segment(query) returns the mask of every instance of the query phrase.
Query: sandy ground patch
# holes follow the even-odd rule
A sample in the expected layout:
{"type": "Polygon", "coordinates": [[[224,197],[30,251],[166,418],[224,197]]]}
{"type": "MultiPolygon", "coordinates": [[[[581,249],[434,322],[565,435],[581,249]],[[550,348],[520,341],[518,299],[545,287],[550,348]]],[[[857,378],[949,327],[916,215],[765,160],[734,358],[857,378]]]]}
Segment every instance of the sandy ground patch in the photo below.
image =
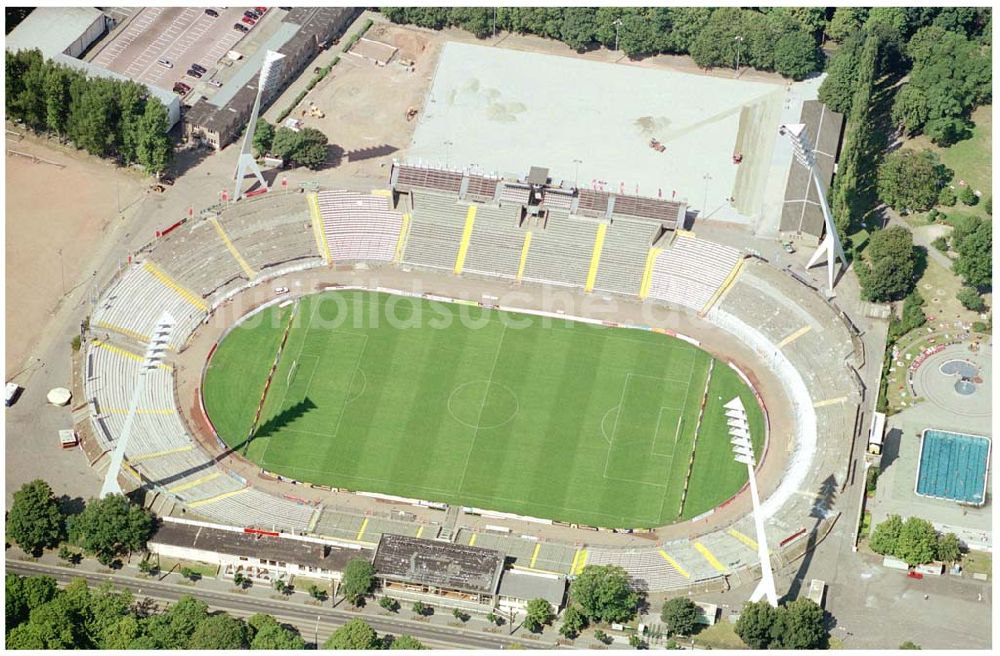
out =
{"type": "Polygon", "coordinates": [[[20,369],[39,335],[40,327],[47,321],[65,294],[89,279],[90,272],[85,269],[95,247],[105,237],[117,215],[118,203],[123,208],[145,194],[145,186],[138,177],[83,155],[66,151],[26,138],[21,141],[8,140],[6,160],[6,377],[10,377],[20,369]],[[37,162],[25,157],[12,155],[10,151],[28,153],[57,164],[37,162]]]}

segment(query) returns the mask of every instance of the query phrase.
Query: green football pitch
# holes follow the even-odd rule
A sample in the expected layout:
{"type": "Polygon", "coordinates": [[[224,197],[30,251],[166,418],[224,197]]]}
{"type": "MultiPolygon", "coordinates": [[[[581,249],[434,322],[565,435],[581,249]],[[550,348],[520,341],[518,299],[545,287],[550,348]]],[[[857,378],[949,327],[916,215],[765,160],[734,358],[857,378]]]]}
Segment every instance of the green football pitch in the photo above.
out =
{"type": "Polygon", "coordinates": [[[307,296],[294,305],[268,308],[230,331],[213,356],[204,378],[204,404],[220,438],[266,470],[306,482],[478,507],[563,521],[609,527],[653,527],[693,517],[725,501],[746,482],[746,467],[733,461],[722,405],[739,394],[748,410],[757,454],[763,438],[763,417],[751,391],[729,367],[682,340],[647,331],[607,327],[379,293],[344,291],[307,296]],[[247,441],[257,403],[289,318],[293,324],[253,439],[247,441]],[[693,454],[689,491],[681,512],[681,497],[693,454]],[[695,428],[703,398],[707,403],[695,443],[695,428]]]}

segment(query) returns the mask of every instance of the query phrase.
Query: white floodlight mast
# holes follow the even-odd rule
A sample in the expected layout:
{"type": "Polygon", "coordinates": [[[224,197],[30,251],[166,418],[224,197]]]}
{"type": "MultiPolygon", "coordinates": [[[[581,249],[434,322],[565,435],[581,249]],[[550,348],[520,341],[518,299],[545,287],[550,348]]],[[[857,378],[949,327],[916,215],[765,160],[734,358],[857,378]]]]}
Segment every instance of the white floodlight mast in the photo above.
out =
{"type": "Polygon", "coordinates": [[[824,218],[826,235],[807,263],[807,268],[813,267],[826,256],[828,280],[828,294],[833,297],[835,261],[840,260],[845,269],[848,265],[827,200],[824,190],[815,166],[815,154],[804,124],[781,125],[778,133],[789,136],[792,143],[796,160],[808,170],[810,178],[816,188],[824,218]]]}
{"type": "Polygon", "coordinates": [[[280,61],[285,55],[269,50],[266,54],[260,73],[258,81],[258,89],[247,128],[245,134],[238,161],[235,177],[235,188],[233,196],[234,201],[239,200],[242,195],[242,185],[244,177],[248,170],[254,175],[262,187],[266,188],[267,184],[258,165],[252,154],[252,145],[262,100],[266,93],[270,92],[274,77],[274,73],[280,61]]]}

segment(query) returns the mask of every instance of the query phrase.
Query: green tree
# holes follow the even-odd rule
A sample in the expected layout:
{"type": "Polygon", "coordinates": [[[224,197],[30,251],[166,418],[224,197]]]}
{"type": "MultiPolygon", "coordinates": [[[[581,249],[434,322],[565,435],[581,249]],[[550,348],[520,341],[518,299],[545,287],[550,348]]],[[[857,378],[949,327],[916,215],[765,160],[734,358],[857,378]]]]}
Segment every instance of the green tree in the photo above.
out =
{"type": "Polygon", "coordinates": [[[859,33],[867,18],[868,9],[860,7],[837,7],[826,29],[826,34],[835,41],[842,43],[855,34],[859,33]]]}
{"type": "Polygon", "coordinates": [[[249,618],[247,623],[253,636],[249,643],[249,648],[257,650],[296,650],[305,648],[305,642],[297,630],[279,623],[272,615],[258,613],[249,618]]]}
{"type": "Polygon", "coordinates": [[[950,170],[943,166],[932,151],[897,150],[886,157],[878,169],[878,189],[880,198],[893,209],[904,212],[917,212],[929,210],[937,201],[940,191],[953,174],[950,170]]]}
{"type": "Polygon", "coordinates": [[[289,161],[300,146],[302,141],[301,132],[293,130],[285,126],[281,126],[275,131],[271,146],[271,153],[278,157],[289,161]]]}
{"type": "Polygon", "coordinates": [[[854,33],[846,38],[830,60],[827,67],[827,75],[821,84],[818,93],[819,100],[837,112],[847,114],[851,109],[851,104],[856,93],[862,56],[866,40],[862,33],[854,33]]]}
{"type": "Polygon", "coordinates": [[[986,308],[983,298],[980,295],[973,287],[964,286],[956,293],[956,298],[965,308],[977,312],[983,312],[986,308]]]}
{"type": "Polygon", "coordinates": [[[7,537],[28,553],[39,555],[44,548],[56,546],[64,535],[64,519],[50,486],[43,480],[37,479],[23,485],[13,496],[13,502],[7,515],[7,537]]]}
{"type": "Polygon", "coordinates": [[[146,101],[142,116],[137,119],[136,158],[148,173],[159,174],[164,171],[172,158],[173,150],[167,134],[168,116],[167,109],[157,100],[150,99],[146,101]]]}
{"type": "Polygon", "coordinates": [[[701,613],[700,609],[688,597],[676,597],[666,601],[661,610],[661,619],[666,625],[671,635],[690,635],[698,625],[701,613]]]}
{"type": "Polygon", "coordinates": [[[397,612],[400,606],[399,602],[395,599],[388,596],[384,596],[379,599],[379,605],[384,609],[390,612],[397,612]]]}
{"type": "Polygon", "coordinates": [[[537,632],[541,630],[543,626],[549,624],[552,618],[551,609],[549,602],[541,598],[536,598],[529,601],[526,608],[526,615],[524,621],[525,628],[532,632],[537,632]]]}
{"type": "Polygon", "coordinates": [[[352,649],[363,650],[376,649],[380,646],[376,633],[367,623],[360,619],[353,619],[348,622],[333,632],[323,645],[324,649],[352,649]]]}
{"type": "Polygon", "coordinates": [[[560,39],[570,47],[579,52],[586,50],[594,44],[596,39],[596,30],[595,13],[593,9],[584,7],[566,7],[563,11],[563,17],[560,29],[560,39]]]}
{"type": "Polygon", "coordinates": [[[327,146],[328,140],[325,134],[313,128],[305,128],[300,131],[301,140],[298,147],[292,156],[293,161],[300,165],[313,169],[318,168],[326,162],[327,156],[327,146]]]}
{"type": "Polygon", "coordinates": [[[893,226],[874,233],[864,254],[864,261],[856,263],[856,270],[865,300],[880,302],[901,299],[912,290],[914,285],[914,251],[911,231],[902,226],[893,226]]]}
{"type": "Polygon", "coordinates": [[[875,553],[886,555],[891,555],[896,553],[903,525],[903,521],[899,515],[890,515],[887,519],[876,526],[869,541],[869,545],[875,553]]]}
{"type": "Polygon", "coordinates": [[[803,31],[796,30],[782,34],[774,45],[774,69],[777,73],[795,80],[801,80],[818,69],[819,65],[819,51],[814,37],[803,31]]]}
{"type": "Polygon", "coordinates": [[[958,199],[964,204],[968,206],[973,206],[977,204],[979,199],[970,185],[966,185],[959,188],[958,199]]]}
{"type": "Polygon", "coordinates": [[[409,635],[403,634],[394,639],[389,646],[389,649],[420,650],[428,649],[419,640],[409,635]]]}
{"type": "Polygon", "coordinates": [[[937,532],[929,521],[914,517],[910,517],[902,525],[896,547],[895,556],[905,561],[910,565],[917,565],[933,561],[937,552],[937,532]]]}
{"type": "Polygon", "coordinates": [[[792,649],[821,649],[826,647],[828,635],[824,627],[824,610],[810,599],[800,598],[789,603],[779,608],[771,631],[772,637],[771,648],[792,649]]]}
{"type": "Polygon", "coordinates": [[[589,620],[605,622],[624,622],[629,620],[635,615],[641,598],[639,593],[633,589],[626,572],[623,568],[613,565],[598,566],[592,565],[584,568],[571,585],[570,592],[571,597],[578,605],[589,620]]]}
{"type": "Polygon", "coordinates": [[[964,224],[956,228],[952,236],[952,245],[959,255],[953,266],[954,273],[962,276],[966,284],[980,290],[987,290],[991,288],[992,278],[992,221],[985,221],[977,217],[970,217],[964,224]]]}
{"type": "Polygon", "coordinates": [[[744,605],[734,628],[736,633],[745,644],[753,649],[764,649],[768,648],[772,640],[771,630],[777,619],[778,611],[765,600],[755,602],[749,602],[744,605]]]}
{"type": "Polygon", "coordinates": [[[939,535],[937,543],[937,559],[946,562],[957,562],[961,556],[961,545],[957,536],[953,532],[939,535]]]}
{"type": "Polygon", "coordinates": [[[5,577],[5,616],[6,626],[8,630],[27,620],[31,610],[51,600],[56,595],[57,587],[55,579],[47,576],[36,576],[24,578],[8,572],[5,577]]]}
{"type": "Polygon", "coordinates": [[[263,118],[259,118],[255,130],[252,145],[254,152],[258,156],[262,156],[270,152],[275,135],[275,128],[263,118]]]}
{"type": "Polygon", "coordinates": [[[955,205],[957,201],[956,193],[952,187],[946,185],[940,190],[938,197],[938,203],[942,205],[950,207],[955,205]]]}
{"type": "Polygon", "coordinates": [[[210,616],[199,624],[192,635],[188,644],[188,649],[246,649],[249,645],[249,632],[245,623],[241,620],[224,613],[218,613],[210,616]]]}
{"type": "Polygon", "coordinates": [[[706,7],[666,7],[671,30],[667,31],[664,51],[681,54],[688,54],[692,44],[709,21],[713,10],[706,7]]]}
{"type": "Polygon", "coordinates": [[[153,529],[152,515],[142,508],[133,504],[125,496],[113,494],[100,499],[92,499],[86,505],[82,513],[72,518],[69,525],[71,540],[86,550],[99,556],[115,556],[144,548],[145,544],[153,529]]]}
{"type": "Polygon", "coordinates": [[[419,616],[424,615],[428,609],[427,605],[420,601],[415,601],[412,605],[412,612],[419,616]]]}
{"type": "Polygon", "coordinates": [[[899,645],[899,650],[918,650],[923,649],[918,645],[910,641],[905,641],[899,645]]]}
{"type": "Polygon", "coordinates": [[[645,647],[645,643],[639,635],[635,634],[630,634],[628,640],[628,642],[631,647],[635,649],[639,649],[645,647]]]}
{"type": "Polygon", "coordinates": [[[347,564],[344,569],[339,589],[344,598],[354,605],[358,605],[363,598],[369,594],[374,583],[375,570],[371,563],[363,559],[352,559],[347,564]]]}
{"type": "Polygon", "coordinates": [[[559,630],[560,634],[569,639],[575,638],[587,625],[587,617],[575,606],[570,606],[564,611],[561,625],[559,630]]]}

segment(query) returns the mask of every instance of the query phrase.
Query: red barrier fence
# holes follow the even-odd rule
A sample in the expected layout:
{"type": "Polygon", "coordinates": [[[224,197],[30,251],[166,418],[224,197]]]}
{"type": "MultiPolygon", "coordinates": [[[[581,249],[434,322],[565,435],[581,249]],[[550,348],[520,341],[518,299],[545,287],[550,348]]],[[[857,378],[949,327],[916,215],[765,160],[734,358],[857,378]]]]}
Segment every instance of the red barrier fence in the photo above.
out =
{"type": "Polygon", "coordinates": [[[155,231],[155,238],[160,238],[165,236],[184,223],[187,219],[183,219],[170,226],[164,230],[159,230],[155,231]]]}

